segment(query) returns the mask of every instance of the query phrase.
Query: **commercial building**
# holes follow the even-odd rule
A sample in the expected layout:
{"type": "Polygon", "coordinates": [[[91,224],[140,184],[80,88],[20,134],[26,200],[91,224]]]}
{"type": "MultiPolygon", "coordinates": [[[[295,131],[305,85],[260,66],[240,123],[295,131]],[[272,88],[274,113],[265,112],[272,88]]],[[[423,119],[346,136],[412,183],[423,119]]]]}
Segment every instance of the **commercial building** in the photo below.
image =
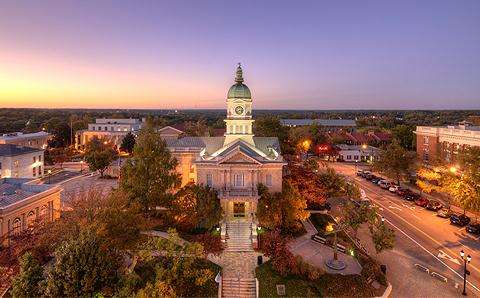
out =
{"type": "Polygon", "coordinates": [[[24,133],[20,132],[10,133],[4,134],[0,136],[0,144],[11,144],[20,146],[31,147],[40,149],[44,149],[48,147],[48,142],[52,137],[52,135],[43,131],[32,133],[24,133]]]}
{"type": "Polygon", "coordinates": [[[124,137],[130,132],[136,134],[142,127],[144,123],[139,119],[112,119],[102,118],[100,119],[96,119],[95,123],[88,124],[88,129],[84,130],[77,131],[75,137],[75,149],[82,149],[92,138],[96,137],[100,139],[104,139],[108,141],[113,143],[115,147],[120,147],[124,137]]]}
{"type": "Polygon", "coordinates": [[[372,162],[377,159],[380,151],[378,148],[366,145],[349,145],[342,144],[336,145],[339,149],[338,154],[338,160],[348,162],[372,162]]]}
{"type": "Polygon", "coordinates": [[[0,178],[39,178],[43,176],[44,168],[44,150],[36,148],[21,146],[10,144],[0,144],[0,178]]]}
{"type": "Polygon", "coordinates": [[[427,163],[434,161],[442,161],[448,163],[455,163],[456,157],[461,150],[473,146],[480,147],[480,126],[475,126],[467,122],[463,122],[458,125],[442,127],[428,126],[417,126],[415,132],[416,136],[417,154],[418,158],[427,163]]]}
{"type": "Polygon", "coordinates": [[[32,227],[36,221],[42,220],[51,221],[60,217],[60,196],[61,188],[53,185],[32,185],[27,183],[28,179],[2,178],[0,182],[0,244],[3,246],[8,246],[13,237],[32,227]]]}

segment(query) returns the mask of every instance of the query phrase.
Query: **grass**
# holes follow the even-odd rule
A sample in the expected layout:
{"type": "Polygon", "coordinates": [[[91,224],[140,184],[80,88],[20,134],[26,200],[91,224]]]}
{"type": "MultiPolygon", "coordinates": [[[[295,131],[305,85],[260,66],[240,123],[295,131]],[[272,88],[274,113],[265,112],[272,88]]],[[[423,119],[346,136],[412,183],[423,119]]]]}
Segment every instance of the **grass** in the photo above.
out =
{"type": "Polygon", "coordinates": [[[345,297],[349,296],[364,297],[372,297],[380,294],[369,285],[365,281],[360,275],[349,275],[345,276],[337,274],[325,274],[315,281],[309,281],[300,276],[290,275],[283,277],[274,271],[270,263],[270,261],[256,268],[256,276],[259,281],[259,297],[345,297]],[[285,285],[286,296],[281,296],[277,295],[276,285],[285,285]]]}

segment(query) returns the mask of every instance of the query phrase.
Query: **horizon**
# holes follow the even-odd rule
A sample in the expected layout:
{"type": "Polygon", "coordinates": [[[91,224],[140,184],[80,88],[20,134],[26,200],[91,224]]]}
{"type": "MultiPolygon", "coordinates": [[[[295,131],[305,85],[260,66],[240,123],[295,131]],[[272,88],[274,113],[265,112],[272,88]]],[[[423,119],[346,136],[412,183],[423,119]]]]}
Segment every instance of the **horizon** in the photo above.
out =
{"type": "Polygon", "coordinates": [[[407,1],[392,4],[379,1],[336,3],[319,3],[312,1],[294,3],[242,1],[241,11],[237,3],[218,1],[156,2],[120,1],[99,3],[94,1],[70,2],[57,1],[31,2],[9,2],[0,4],[0,62],[3,70],[0,74],[0,108],[159,110],[183,110],[224,109],[227,90],[233,83],[236,62],[242,62],[246,84],[252,91],[254,109],[259,110],[347,111],[384,110],[480,110],[480,1],[430,1],[425,2],[407,1]]]}

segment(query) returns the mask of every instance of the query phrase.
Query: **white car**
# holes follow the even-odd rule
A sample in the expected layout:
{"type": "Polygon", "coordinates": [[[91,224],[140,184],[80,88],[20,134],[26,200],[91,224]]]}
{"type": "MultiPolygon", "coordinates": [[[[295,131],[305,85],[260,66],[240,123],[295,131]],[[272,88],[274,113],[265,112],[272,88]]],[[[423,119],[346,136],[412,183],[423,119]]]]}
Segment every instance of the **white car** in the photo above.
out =
{"type": "Polygon", "coordinates": [[[388,190],[393,193],[395,193],[399,188],[400,187],[396,185],[392,185],[388,190]]]}

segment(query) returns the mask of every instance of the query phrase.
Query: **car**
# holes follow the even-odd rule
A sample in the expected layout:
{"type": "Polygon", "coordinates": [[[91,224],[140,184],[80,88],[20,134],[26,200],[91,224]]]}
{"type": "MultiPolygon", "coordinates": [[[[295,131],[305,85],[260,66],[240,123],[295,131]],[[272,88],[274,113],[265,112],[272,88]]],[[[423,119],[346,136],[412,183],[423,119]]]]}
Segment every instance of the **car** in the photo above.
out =
{"type": "Polygon", "coordinates": [[[411,191],[408,191],[404,196],[405,199],[409,201],[414,201],[420,198],[420,195],[411,191]]]}
{"type": "Polygon", "coordinates": [[[437,211],[443,208],[443,205],[438,201],[434,200],[430,200],[426,207],[427,210],[436,211],[437,211]]]}
{"type": "Polygon", "coordinates": [[[379,183],[379,186],[383,189],[384,189],[388,190],[392,184],[391,183],[387,181],[382,181],[384,182],[379,183]]]}
{"type": "Polygon", "coordinates": [[[403,189],[405,188],[398,187],[396,191],[395,192],[397,195],[402,197],[407,193],[408,189],[403,189]]]}
{"type": "Polygon", "coordinates": [[[445,207],[437,211],[437,216],[444,218],[450,218],[450,217],[453,213],[452,209],[446,208],[445,207]]]}
{"type": "Polygon", "coordinates": [[[364,175],[364,178],[369,181],[370,181],[376,176],[372,175],[374,174],[368,173],[364,175]]]}
{"type": "Polygon", "coordinates": [[[389,188],[388,190],[392,193],[396,193],[397,191],[400,187],[396,185],[392,184],[389,188]]]}
{"type": "Polygon", "coordinates": [[[370,181],[371,182],[374,184],[377,184],[381,179],[375,176],[371,178],[370,181]]]}
{"type": "Polygon", "coordinates": [[[416,205],[420,206],[421,207],[427,207],[428,203],[429,205],[429,200],[423,197],[421,197],[419,198],[414,201],[416,205]]]}
{"type": "Polygon", "coordinates": [[[469,233],[473,234],[480,235],[480,223],[476,222],[477,223],[469,223],[466,227],[466,231],[469,233]]]}
{"type": "Polygon", "coordinates": [[[453,214],[450,216],[450,220],[451,224],[462,227],[468,225],[470,221],[470,218],[464,214],[453,214]]]}
{"type": "Polygon", "coordinates": [[[356,172],[356,176],[363,176],[364,175],[364,171],[363,170],[359,170],[356,172]]]}

